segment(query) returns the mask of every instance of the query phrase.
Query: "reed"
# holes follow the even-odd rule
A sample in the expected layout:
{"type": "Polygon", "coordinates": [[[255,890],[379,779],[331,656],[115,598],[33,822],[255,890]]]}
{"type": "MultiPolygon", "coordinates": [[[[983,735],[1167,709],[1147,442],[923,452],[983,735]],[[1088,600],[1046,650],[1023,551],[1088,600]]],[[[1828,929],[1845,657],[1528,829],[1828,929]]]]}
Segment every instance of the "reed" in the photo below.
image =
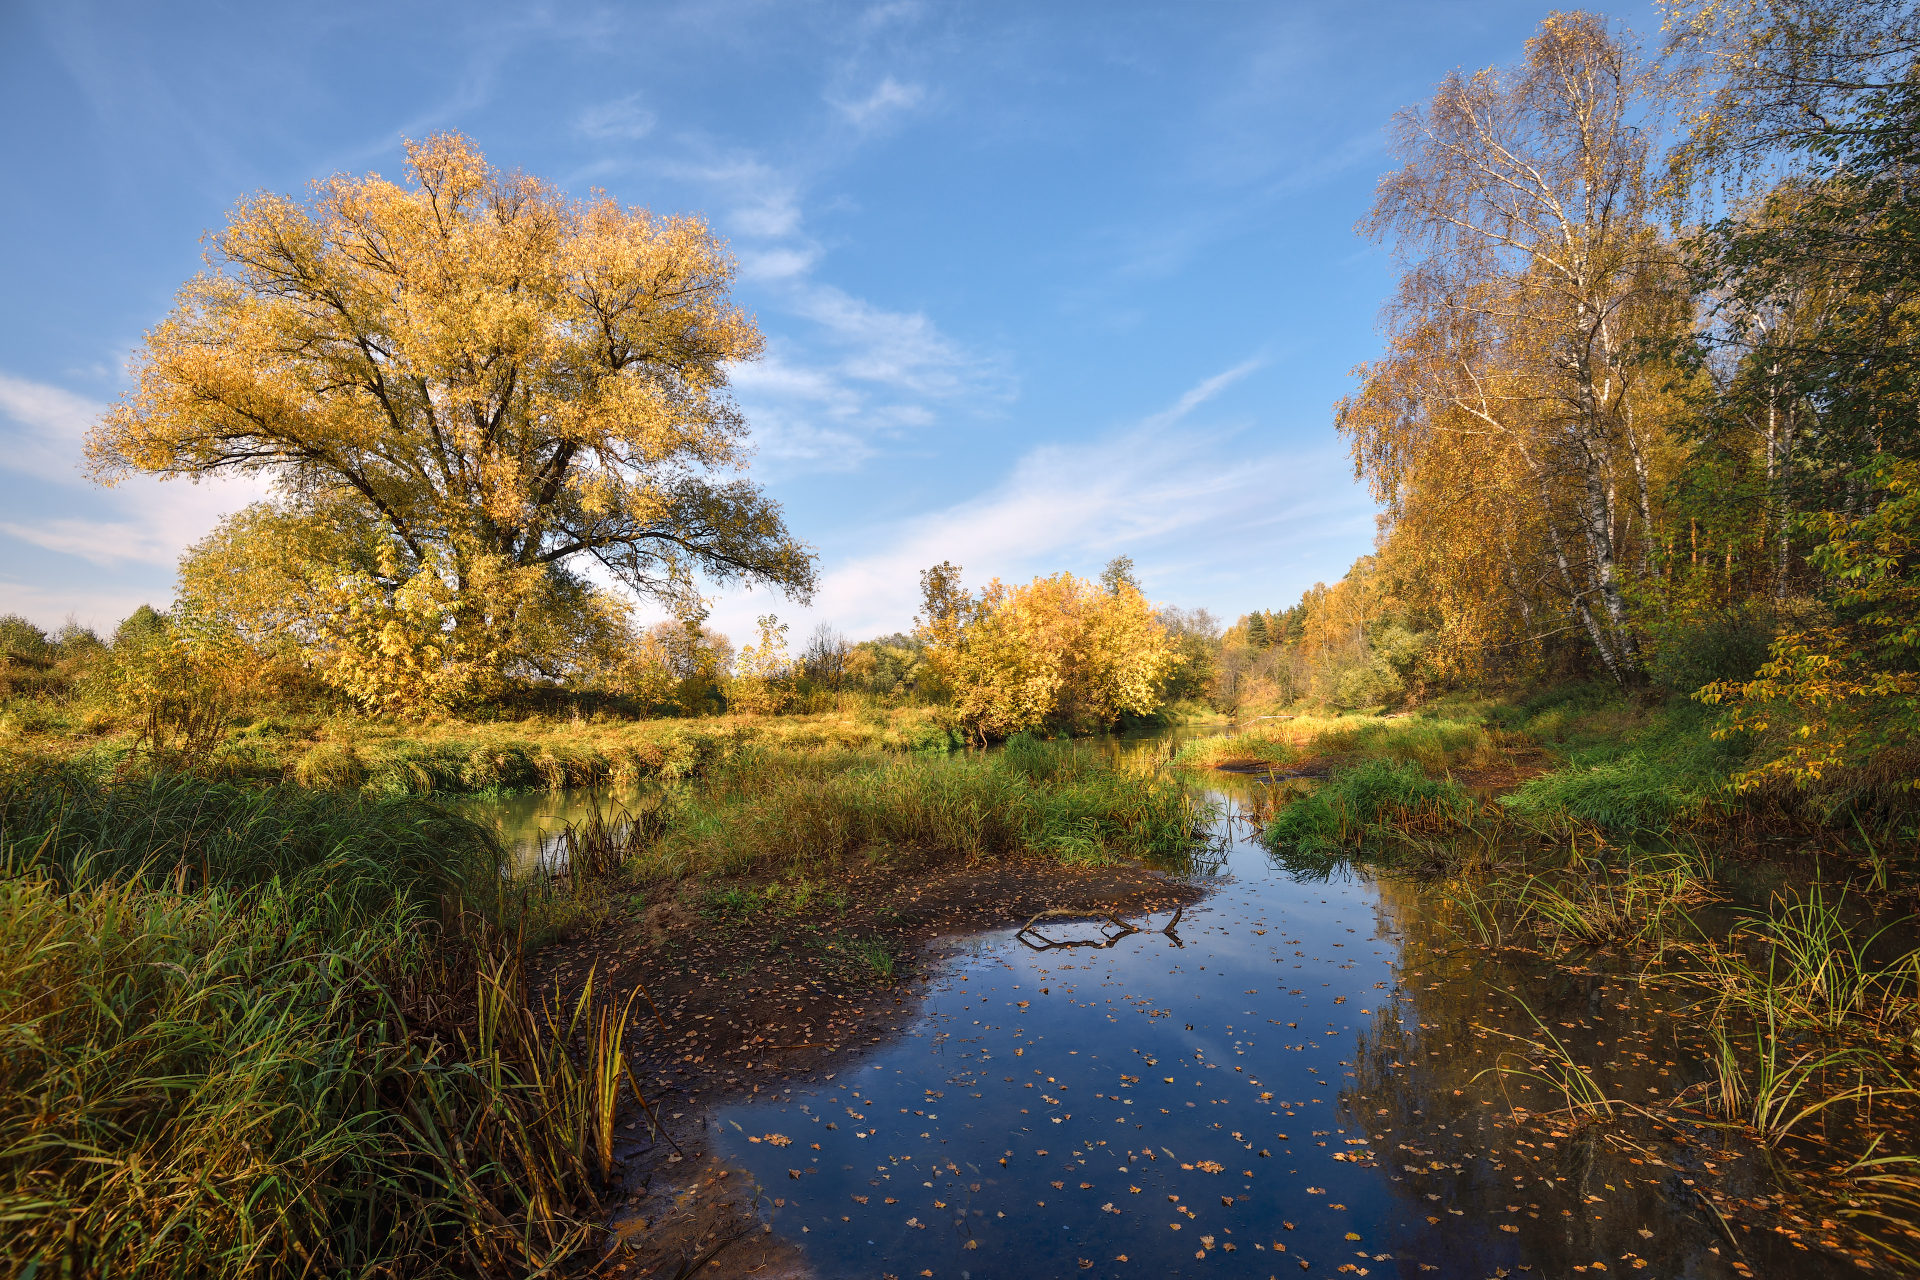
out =
{"type": "Polygon", "coordinates": [[[1516,921],[1552,944],[1640,947],[1663,943],[1678,936],[1698,936],[1690,911],[1713,898],[1692,858],[1679,853],[1638,857],[1619,867],[1598,861],[1582,864],[1582,871],[1520,876],[1507,891],[1516,910],[1516,921]]]}
{"type": "Polygon", "coordinates": [[[1818,876],[1802,890],[1789,889],[1774,893],[1765,912],[1746,910],[1723,944],[1701,943],[1691,948],[1700,964],[1684,976],[1714,997],[1721,1007],[1737,1006],[1756,1018],[1778,1019],[1784,1026],[1836,1031],[1855,1025],[1879,1026],[1908,1020],[1920,987],[1920,946],[1897,950],[1882,945],[1882,940],[1901,931],[1911,916],[1878,923],[1851,897],[1850,884],[1837,889],[1818,876]]]}
{"type": "Polygon", "coordinates": [[[1640,1111],[1644,1109],[1608,1096],[1586,1067],[1523,1000],[1518,1002],[1535,1025],[1536,1035],[1528,1038],[1491,1027],[1488,1031],[1523,1046],[1524,1050],[1502,1052],[1493,1066],[1475,1073],[1474,1081],[1491,1074],[1499,1079],[1518,1078],[1534,1081],[1563,1096],[1566,1111],[1597,1120],[1611,1119],[1616,1110],[1640,1111]]]}

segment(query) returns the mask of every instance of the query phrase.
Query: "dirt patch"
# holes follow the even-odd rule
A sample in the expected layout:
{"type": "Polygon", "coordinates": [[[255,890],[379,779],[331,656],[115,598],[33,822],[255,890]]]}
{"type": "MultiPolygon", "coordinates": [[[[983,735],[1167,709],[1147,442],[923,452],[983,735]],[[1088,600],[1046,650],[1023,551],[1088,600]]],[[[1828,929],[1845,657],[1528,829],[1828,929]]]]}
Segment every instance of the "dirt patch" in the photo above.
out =
{"type": "Polygon", "coordinates": [[[602,1274],[673,1276],[717,1244],[727,1242],[699,1272],[702,1277],[784,1277],[808,1273],[800,1253],[762,1230],[780,1191],[754,1186],[746,1172],[714,1162],[707,1143],[707,1106],[840,1070],[912,1023],[931,942],[1025,922],[1047,908],[1134,919],[1194,902],[1206,891],[1196,884],[1137,866],[1074,868],[1035,858],[963,864],[890,865],[814,887],[803,901],[786,889],[767,895],[765,886],[691,884],[594,934],[557,943],[533,957],[530,976],[534,1002],[572,998],[592,972],[596,989],[624,1002],[637,985],[645,987],[626,1035],[629,1058],[652,1115],[630,1104],[618,1123],[626,1205],[614,1215],[612,1250],[602,1274]]]}

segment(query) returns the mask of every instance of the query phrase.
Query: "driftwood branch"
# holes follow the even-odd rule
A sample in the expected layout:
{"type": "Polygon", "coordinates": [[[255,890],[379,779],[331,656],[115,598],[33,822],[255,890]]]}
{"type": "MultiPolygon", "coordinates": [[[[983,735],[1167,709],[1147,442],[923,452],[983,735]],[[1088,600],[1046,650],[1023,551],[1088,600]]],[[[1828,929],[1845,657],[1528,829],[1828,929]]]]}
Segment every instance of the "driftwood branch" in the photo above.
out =
{"type": "Polygon", "coordinates": [[[1015,935],[1023,944],[1036,951],[1082,947],[1110,948],[1123,938],[1137,934],[1161,934],[1177,947],[1185,947],[1175,931],[1185,908],[1178,904],[1173,916],[1167,925],[1159,929],[1148,929],[1107,913],[1092,913],[1062,908],[1047,909],[1034,915],[1015,935]],[[1083,919],[1092,914],[1107,923],[1100,927],[1100,938],[1054,941],[1037,932],[1034,925],[1042,919],[1064,917],[1072,919],[1083,919]],[[1109,932],[1106,925],[1110,925],[1118,932],[1109,932]]]}

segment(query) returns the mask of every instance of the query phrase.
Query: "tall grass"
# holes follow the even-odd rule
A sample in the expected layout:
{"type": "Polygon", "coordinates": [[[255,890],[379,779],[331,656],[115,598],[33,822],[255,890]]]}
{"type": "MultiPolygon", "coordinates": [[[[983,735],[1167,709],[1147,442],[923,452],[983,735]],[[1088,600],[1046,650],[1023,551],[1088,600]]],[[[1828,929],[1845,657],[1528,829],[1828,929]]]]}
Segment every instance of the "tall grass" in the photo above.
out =
{"type": "Polygon", "coordinates": [[[589,993],[569,1007],[528,1011],[515,948],[483,915],[503,860],[489,833],[418,801],[259,793],[175,777],[102,784],[55,772],[0,779],[0,1024],[8,1028],[0,1075],[0,1249],[10,1274],[182,1276],[408,1275],[547,1268],[585,1244],[607,1167],[623,1018],[589,993]]]}
{"type": "Polygon", "coordinates": [[[1462,831],[1472,820],[1476,807],[1471,797],[1455,783],[1428,778],[1418,764],[1374,757],[1336,774],[1328,783],[1282,808],[1264,831],[1264,840],[1276,849],[1315,853],[1345,850],[1379,835],[1431,831],[1462,831]]]}
{"type": "Polygon", "coordinates": [[[814,875],[857,858],[869,862],[948,857],[972,859],[1021,854],[1092,866],[1119,858],[1181,859],[1194,844],[1203,813],[1186,789],[1149,773],[1129,772],[1082,748],[1019,737],[996,753],[940,759],[898,760],[842,751],[758,753],[744,756],[708,779],[705,787],[680,792],[667,835],[629,864],[646,878],[677,878],[690,875],[814,875]]]}
{"type": "Polygon", "coordinates": [[[1519,722],[1520,730],[1540,742],[1556,745],[1562,767],[1527,781],[1500,802],[1513,817],[1536,830],[1556,831],[1580,825],[1631,837],[1660,833],[1718,816],[1732,804],[1727,782],[1749,752],[1746,742],[1714,740],[1704,711],[1692,703],[1675,703],[1648,712],[1577,689],[1568,699],[1551,701],[1519,722]]]}

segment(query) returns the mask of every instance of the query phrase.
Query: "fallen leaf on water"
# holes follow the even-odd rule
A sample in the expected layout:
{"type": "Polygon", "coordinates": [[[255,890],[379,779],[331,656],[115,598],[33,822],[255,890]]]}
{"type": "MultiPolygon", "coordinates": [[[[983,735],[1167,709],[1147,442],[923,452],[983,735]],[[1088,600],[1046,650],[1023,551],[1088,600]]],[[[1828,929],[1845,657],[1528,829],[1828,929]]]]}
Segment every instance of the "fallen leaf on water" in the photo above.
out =
{"type": "MultiPolygon", "coordinates": [[[[792,1139],[786,1135],[778,1134],[767,1134],[764,1138],[765,1142],[777,1146],[783,1147],[791,1144],[792,1139]]],[[[755,1142],[762,1139],[750,1139],[755,1142]]]]}

